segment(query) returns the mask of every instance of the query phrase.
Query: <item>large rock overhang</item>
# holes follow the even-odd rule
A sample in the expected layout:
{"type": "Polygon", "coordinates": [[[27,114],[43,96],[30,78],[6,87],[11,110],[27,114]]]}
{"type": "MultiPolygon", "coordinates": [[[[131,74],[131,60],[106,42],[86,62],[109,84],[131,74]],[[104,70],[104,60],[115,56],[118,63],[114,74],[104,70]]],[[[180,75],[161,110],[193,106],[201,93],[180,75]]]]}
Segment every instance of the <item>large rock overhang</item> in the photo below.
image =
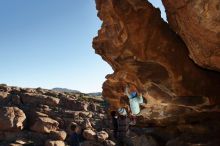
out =
{"type": "Polygon", "coordinates": [[[105,77],[107,79],[103,85],[103,95],[110,103],[113,109],[127,105],[127,102],[124,102],[127,98],[124,94],[125,83],[129,83],[134,85],[143,93],[146,100],[148,100],[148,104],[163,103],[171,104],[175,103],[182,104],[188,104],[196,101],[200,104],[219,104],[220,90],[220,74],[214,71],[203,69],[193,62],[189,56],[188,48],[182,40],[160,16],[160,10],[152,6],[148,1],[142,0],[96,0],[98,15],[101,21],[103,21],[101,28],[98,32],[98,36],[93,39],[93,47],[97,53],[107,62],[110,64],[114,71],[114,73],[105,77]]]}

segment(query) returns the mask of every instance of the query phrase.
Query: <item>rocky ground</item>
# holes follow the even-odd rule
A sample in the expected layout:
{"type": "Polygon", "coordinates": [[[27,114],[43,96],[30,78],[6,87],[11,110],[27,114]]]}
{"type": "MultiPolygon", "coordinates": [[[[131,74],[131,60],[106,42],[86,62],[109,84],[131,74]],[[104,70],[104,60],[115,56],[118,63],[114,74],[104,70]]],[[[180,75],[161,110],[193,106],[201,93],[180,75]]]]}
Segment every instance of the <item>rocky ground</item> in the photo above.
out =
{"type": "MultiPolygon", "coordinates": [[[[115,146],[115,141],[112,135],[111,121],[104,110],[103,104],[104,102],[101,97],[93,97],[82,94],[60,92],[38,88],[36,89],[27,88],[11,87],[4,85],[0,85],[0,146],[20,146],[24,145],[35,146],[68,146],[71,132],[70,127],[71,124],[77,124],[84,130],[83,135],[86,138],[82,145],[85,146],[115,146]]],[[[212,106],[202,104],[198,106],[198,102],[200,98],[197,100],[188,102],[183,105],[174,103],[174,104],[156,103],[148,99],[148,103],[141,105],[142,110],[140,115],[137,118],[137,124],[130,127],[130,132],[129,137],[135,146],[212,146],[218,146],[220,142],[219,137],[220,128],[219,109],[218,105],[212,106]]]]}
{"type": "Polygon", "coordinates": [[[107,118],[104,111],[102,106],[103,100],[99,97],[87,97],[83,94],[75,94],[60,92],[38,88],[36,89],[27,88],[11,87],[5,85],[1,85],[0,88],[0,146],[8,146],[6,145],[14,146],[26,145],[43,146],[61,146],[68,145],[69,141],[69,137],[71,133],[70,126],[72,124],[76,124],[80,126],[85,129],[83,134],[86,140],[85,139],[84,145],[114,145],[113,141],[109,140],[110,134],[111,136],[111,131],[107,129],[107,118]]]}

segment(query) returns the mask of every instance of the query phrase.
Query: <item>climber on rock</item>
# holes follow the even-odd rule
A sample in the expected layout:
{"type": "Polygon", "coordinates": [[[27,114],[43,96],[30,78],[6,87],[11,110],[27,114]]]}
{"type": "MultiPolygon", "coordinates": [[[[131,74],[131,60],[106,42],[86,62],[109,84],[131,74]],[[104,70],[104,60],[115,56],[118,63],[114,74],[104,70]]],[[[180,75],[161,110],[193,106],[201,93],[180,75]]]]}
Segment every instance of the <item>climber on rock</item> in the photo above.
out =
{"type": "Polygon", "coordinates": [[[125,108],[119,108],[118,111],[118,120],[117,124],[118,122],[117,138],[118,146],[133,146],[132,142],[129,137],[129,123],[130,121],[128,117],[127,116],[127,112],[125,108]]]}
{"type": "Polygon", "coordinates": [[[129,124],[134,125],[136,124],[136,117],[140,112],[140,104],[144,103],[143,102],[143,100],[142,93],[139,93],[137,89],[134,85],[131,85],[127,84],[125,90],[125,95],[127,95],[129,100],[130,107],[131,113],[131,123],[129,124]]]}

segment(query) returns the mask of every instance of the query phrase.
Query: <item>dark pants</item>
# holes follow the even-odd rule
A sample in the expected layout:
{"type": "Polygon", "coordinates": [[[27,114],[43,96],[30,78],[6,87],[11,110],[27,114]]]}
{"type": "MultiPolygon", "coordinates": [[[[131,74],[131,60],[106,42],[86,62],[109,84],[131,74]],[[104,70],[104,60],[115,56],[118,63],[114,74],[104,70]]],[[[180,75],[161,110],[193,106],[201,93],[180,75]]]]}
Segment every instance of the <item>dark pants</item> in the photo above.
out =
{"type": "Polygon", "coordinates": [[[117,142],[117,146],[134,146],[132,142],[129,137],[118,137],[117,142]]]}
{"type": "Polygon", "coordinates": [[[117,140],[118,139],[117,136],[117,130],[113,130],[113,137],[117,140]]]}

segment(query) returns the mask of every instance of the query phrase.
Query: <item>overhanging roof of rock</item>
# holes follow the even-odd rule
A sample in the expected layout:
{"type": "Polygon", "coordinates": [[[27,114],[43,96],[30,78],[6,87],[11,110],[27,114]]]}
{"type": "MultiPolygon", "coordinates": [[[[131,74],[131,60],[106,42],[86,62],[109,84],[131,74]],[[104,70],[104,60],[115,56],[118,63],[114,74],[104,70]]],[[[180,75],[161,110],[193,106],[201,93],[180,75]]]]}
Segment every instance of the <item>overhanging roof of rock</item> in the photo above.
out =
{"type": "Polygon", "coordinates": [[[205,70],[196,65],[188,56],[189,52],[185,44],[177,34],[171,30],[170,26],[161,18],[159,9],[154,8],[150,3],[144,0],[96,0],[98,16],[103,22],[102,26],[98,33],[98,36],[93,39],[93,46],[97,54],[101,55],[103,59],[111,65],[114,71],[112,75],[107,75],[107,80],[103,85],[103,95],[113,102],[114,105],[120,105],[120,98],[125,96],[123,94],[126,83],[131,83],[136,85],[140,91],[149,94],[149,90],[170,96],[165,102],[169,102],[173,96],[207,96],[211,98],[219,97],[220,79],[219,73],[213,71],[205,70]]]}

